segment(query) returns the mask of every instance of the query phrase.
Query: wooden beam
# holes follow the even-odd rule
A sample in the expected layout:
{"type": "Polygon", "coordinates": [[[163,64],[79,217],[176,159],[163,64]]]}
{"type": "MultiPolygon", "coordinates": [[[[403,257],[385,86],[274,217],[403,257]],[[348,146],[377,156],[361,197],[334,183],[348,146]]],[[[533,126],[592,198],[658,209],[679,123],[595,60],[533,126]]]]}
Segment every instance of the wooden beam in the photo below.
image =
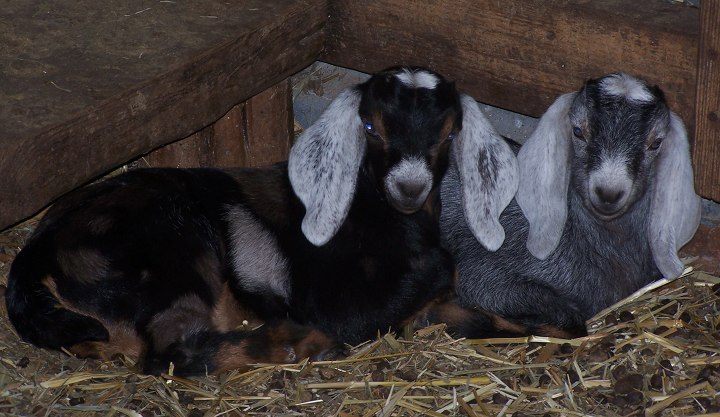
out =
{"type": "Polygon", "coordinates": [[[326,47],[320,59],[330,63],[372,73],[392,65],[405,64],[427,66],[457,81],[460,87],[483,102],[532,116],[539,116],[558,94],[577,89],[586,79],[617,71],[632,73],[662,86],[672,106],[692,125],[694,107],[698,26],[698,9],[670,4],[663,0],[632,2],[624,0],[584,1],[510,0],[461,0],[450,2],[399,0],[331,1],[326,47]]]}
{"type": "Polygon", "coordinates": [[[233,108],[215,123],[186,138],[162,147],[143,157],[144,164],[151,167],[230,167],[267,165],[287,159],[293,136],[292,97],[290,80],[286,79],[233,108]]]}
{"type": "Polygon", "coordinates": [[[714,0],[706,0],[701,3],[700,16],[700,24],[701,30],[699,42],[697,73],[695,126],[696,130],[693,157],[696,175],[696,185],[698,193],[716,201],[720,201],[720,55],[720,1],[714,0]]]}
{"type": "Polygon", "coordinates": [[[14,39],[32,40],[33,44],[9,44],[22,49],[17,57],[0,56],[0,60],[15,59],[6,66],[14,70],[2,76],[0,92],[4,110],[0,110],[0,119],[5,127],[0,140],[0,229],[33,214],[62,194],[150,150],[198,131],[223,115],[234,105],[270,87],[313,62],[322,48],[327,14],[326,0],[217,2],[160,3],[149,10],[141,0],[130,0],[113,9],[85,0],[56,2],[52,14],[44,13],[39,20],[31,2],[14,3],[0,11],[0,15],[13,24],[0,28],[11,31],[14,39]],[[31,59],[20,59],[24,54],[39,54],[31,59]],[[62,8],[82,8],[66,14],[62,8]],[[28,91],[13,90],[22,85],[28,85],[28,91]],[[21,126],[12,121],[23,120],[21,126]],[[48,31],[47,23],[55,25],[48,31]]]}

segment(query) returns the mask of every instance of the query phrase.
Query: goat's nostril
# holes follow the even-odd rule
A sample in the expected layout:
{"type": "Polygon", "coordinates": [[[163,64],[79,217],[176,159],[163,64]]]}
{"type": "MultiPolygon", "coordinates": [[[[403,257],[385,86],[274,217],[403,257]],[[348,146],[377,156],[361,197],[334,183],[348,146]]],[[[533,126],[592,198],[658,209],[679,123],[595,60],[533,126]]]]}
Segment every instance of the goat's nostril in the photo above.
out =
{"type": "Polygon", "coordinates": [[[595,192],[601,202],[608,204],[615,204],[619,202],[625,194],[623,190],[608,189],[601,187],[596,187],[595,192]]]}
{"type": "Polygon", "coordinates": [[[414,182],[406,183],[402,183],[402,182],[398,184],[398,189],[402,195],[408,198],[415,198],[419,196],[423,192],[425,188],[425,184],[421,183],[412,183],[414,182]]]}

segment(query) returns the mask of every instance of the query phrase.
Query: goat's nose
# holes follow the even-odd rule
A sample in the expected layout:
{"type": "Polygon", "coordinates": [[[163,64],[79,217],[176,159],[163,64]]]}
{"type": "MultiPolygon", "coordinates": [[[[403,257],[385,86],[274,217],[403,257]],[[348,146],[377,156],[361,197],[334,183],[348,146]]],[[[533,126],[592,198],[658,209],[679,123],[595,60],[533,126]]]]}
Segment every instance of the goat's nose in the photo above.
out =
{"type": "Polygon", "coordinates": [[[398,184],[398,189],[401,194],[407,198],[417,198],[423,192],[425,188],[425,184],[416,182],[402,182],[398,184]]]}
{"type": "Polygon", "coordinates": [[[606,204],[616,204],[621,200],[625,193],[623,190],[619,190],[606,188],[602,187],[596,187],[594,191],[600,200],[602,202],[606,204]]]}

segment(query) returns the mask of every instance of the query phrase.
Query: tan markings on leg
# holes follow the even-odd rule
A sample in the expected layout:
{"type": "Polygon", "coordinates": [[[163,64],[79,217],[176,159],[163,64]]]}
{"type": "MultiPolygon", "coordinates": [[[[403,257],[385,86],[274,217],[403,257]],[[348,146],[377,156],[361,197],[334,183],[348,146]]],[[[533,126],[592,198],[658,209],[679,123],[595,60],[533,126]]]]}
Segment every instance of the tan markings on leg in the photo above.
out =
{"type": "Polygon", "coordinates": [[[212,323],[215,329],[220,332],[226,332],[234,330],[248,330],[253,329],[261,325],[262,321],[249,309],[244,307],[238,302],[228,284],[225,283],[217,299],[217,301],[212,311],[212,323]]]}
{"type": "Polygon", "coordinates": [[[109,325],[104,324],[110,334],[110,340],[107,342],[102,342],[92,341],[84,342],[68,347],[68,351],[79,357],[88,358],[94,358],[104,360],[111,360],[116,354],[123,354],[136,362],[145,348],[144,343],[135,330],[129,323],[116,323],[109,325]]]}
{"type": "Polygon", "coordinates": [[[334,347],[336,344],[332,339],[320,331],[312,328],[307,335],[295,344],[294,349],[296,362],[305,358],[316,359],[323,353],[334,347]]]}
{"type": "Polygon", "coordinates": [[[145,348],[145,343],[137,333],[132,323],[126,322],[112,322],[88,310],[84,310],[78,307],[66,300],[59,294],[55,280],[52,276],[47,276],[42,280],[42,284],[46,286],[49,291],[58,302],[55,308],[60,308],[98,320],[106,329],[109,334],[109,340],[105,342],[92,341],[79,343],[73,346],[67,347],[68,351],[80,357],[85,357],[96,358],[106,360],[110,359],[113,355],[122,353],[135,360],[139,357],[141,353],[145,348]]]}
{"type": "Polygon", "coordinates": [[[211,319],[211,309],[197,294],[189,294],[175,300],[168,308],[153,316],[146,329],[152,340],[153,348],[156,352],[160,352],[174,342],[182,340],[188,336],[202,331],[211,330],[212,326],[211,319]]]}
{"type": "Polygon", "coordinates": [[[431,324],[444,323],[450,326],[462,323],[472,318],[473,312],[450,302],[444,301],[444,297],[439,298],[427,303],[423,308],[401,323],[404,326],[411,325],[416,330],[431,324]],[[433,317],[432,323],[429,322],[428,315],[433,317]]]}
{"type": "Polygon", "coordinates": [[[237,344],[233,344],[225,342],[219,346],[213,360],[215,368],[213,374],[218,374],[230,370],[237,369],[242,371],[248,369],[250,364],[258,362],[258,359],[252,359],[247,353],[247,342],[243,340],[237,344]]]}
{"type": "Polygon", "coordinates": [[[485,312],[488,316],[492,318],[495,329],[503,331],[513,333],[520,335],[528,335],[529,331],[526,327],[502,317],[496,314],[488,312],[485,312]]]}
{"type": "Polygon", "coordinates": [[[286,321],[268,329],[268,337],[270,341],[270,349],[267,349],[267,360],[273,363],[293,363],[306,358],[312,358],[335,345],[332,340],[324,334],[318,330],[286,321]]]}
{"type": "Polygon", "coordinates": [[[287,322],[283,322],[275,326],[262,328],[247,338],[235,343],[223,342],[218,348],[213,361],[217,373],[232,369],[247,369],[250,363],[294,363],[306,358],[312,359],[327,351],[336,345],[334,341],[318,330],[313,329],[287,322]],[[250,354],[248,350],[252,343],[252,351],[256,354],[250,354]]]}
{"type": "Polygon", "coordinates": [[[539,336],[551,337],[565,339],[570,339],[574,338],[578,336],[571,333],[560,328],[550,325],[541,325],[537,327],[537,332],[539,336]]]}

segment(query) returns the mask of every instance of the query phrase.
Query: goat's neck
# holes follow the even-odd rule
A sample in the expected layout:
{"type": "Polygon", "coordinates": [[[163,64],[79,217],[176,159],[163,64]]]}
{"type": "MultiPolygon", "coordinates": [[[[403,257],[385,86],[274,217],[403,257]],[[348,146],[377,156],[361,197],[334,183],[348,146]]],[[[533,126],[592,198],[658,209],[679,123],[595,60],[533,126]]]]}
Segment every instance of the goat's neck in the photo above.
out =
{"type": "Polygon", "coordinates": [[[572,224],[578,237],[583,236],[588,240],[600,243],[611,242],[618,248],[623,250],[634,249],[644,253],[644,249],[647,245],[647,229],[649,220],[648,215],[650,208],[650,199],[647,193],[632,205],[625,214],[616,219],[605,221],[598,219],[585,205],[578,194],[570,192],[568,219],[572,224]]]}

